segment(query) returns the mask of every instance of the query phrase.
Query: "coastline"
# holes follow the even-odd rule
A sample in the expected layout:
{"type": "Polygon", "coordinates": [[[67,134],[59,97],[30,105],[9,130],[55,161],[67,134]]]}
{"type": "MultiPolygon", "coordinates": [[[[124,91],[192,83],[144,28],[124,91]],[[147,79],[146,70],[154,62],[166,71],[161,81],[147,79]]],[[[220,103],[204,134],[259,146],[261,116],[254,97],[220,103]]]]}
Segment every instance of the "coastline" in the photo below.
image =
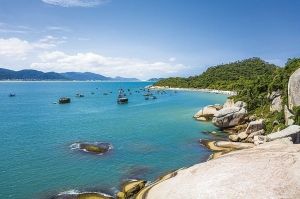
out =
{"type": "Polygon", "coordinates": [[[225,94],[223,95],[233,96],[237,95],[237,92],[233,91],[218,90],[214,89],[207,89],[191,88],[178,88],[166,86],[154,86],[150,85],[152,86],[148,86],[145,88],[152,90],[166,90],[183,91],[200,92],[210,93],[219,94],[225,94]]]}

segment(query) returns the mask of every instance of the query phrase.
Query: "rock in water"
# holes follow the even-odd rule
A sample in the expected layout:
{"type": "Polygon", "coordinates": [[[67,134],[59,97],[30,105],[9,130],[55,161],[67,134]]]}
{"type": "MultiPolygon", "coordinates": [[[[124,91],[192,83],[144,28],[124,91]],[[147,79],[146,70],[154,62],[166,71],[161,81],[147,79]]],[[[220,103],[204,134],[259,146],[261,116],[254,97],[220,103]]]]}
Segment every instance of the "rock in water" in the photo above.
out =
{"type": "Polygon", "coordinates": [[[205,107],[197,112],[194,116],[194,118],[195,118],[200,121],[204,121],[211,120],[216,112],[221,109],[222,109],[222,106],[217,104],[215,105],[210,105],[205,107]]]}
{"type": "Polygon", "coordinates": [[[79,150],[90,153],[95,154],[103,154],[109,151],[112,147],[109,143],[97,142],[92,143],[82,142],[76,142],[70,146],[71,148],[72,149],[79,150]]]}
{"type": "Polygon", "coordinates": [[[218,198],[223,198],[227,199],[236,198],[250,199],[281,198],[299,198],[300,194],[300,145],[293,144],[287,139],[281,139],[251,148],[233,152],[224,155],[220,158],[195,165],[189,168],[178,171],[176,176],[159,183],[151,188],[145,198],[149,199],[170,198],[175,199],[218,198]]]}
{"type": "Polygon", "coordinates": [[[288,101],[289,109],[291,110],[296,106],[300,106],[300,72],[300,68],[299,68],[290,76],[288,84],[288,101]]]}
{"type": "Polygon", "coordinates": [[[134,197],[139,191],[145,187],[146,181],[142,180],[130,180],[132,181],[125,182],[122,186],[122,191],[117,193],[117,199],[128,199],[134,197]]]}
{"type": "Polygon", "coordinates": [[[239,125],[244,123],[247,115],[247,111],[245,108],[241,107],[233,106],[235,107],[225,108],[224,108],[220,110],[216,113],[215,114],[212,120],[213,124],[220,128],[227,128],[239,125]]]}

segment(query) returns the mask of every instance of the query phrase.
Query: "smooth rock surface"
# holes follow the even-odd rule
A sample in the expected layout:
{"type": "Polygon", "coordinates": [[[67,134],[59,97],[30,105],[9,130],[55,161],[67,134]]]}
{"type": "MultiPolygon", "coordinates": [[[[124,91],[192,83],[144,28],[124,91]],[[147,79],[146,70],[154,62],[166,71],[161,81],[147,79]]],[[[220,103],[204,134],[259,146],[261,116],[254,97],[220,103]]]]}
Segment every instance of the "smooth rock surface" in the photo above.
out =
{"type": "Polygon", "coordinates": [[[197,118],[201,118],[198,120],[205,121],[211,119],[218,110],[222,109],[222,106],[217,104],[216,105],[212,105],[206,106],[202,109],[197,112],[194,116],[194,118],[199,119],[197,118]],[[204,117],[205,119],[205,120],[203,119],[204,117]]]}
{"type": "Polygon", "coordinates": [[[281,112],[283,108],[282,107],[282,100],[281,96],[278,96],[274,98],[271,103],[270,110],[272,112],[276,112],[274,111],[281,112]]]}
{"type": "Polygon", "coordinates": [[[293,116],[294,116],[290,111],[286,105],[284,107],[284,113],[285,121],[285,125],[290,125],[294,124],[294,121],[293,116]]]}
{"type": "Polygon", "coordinates": [[[300,143],[300,126],[296,125],[292,125],[280,131],[267,135],[267,141],[271,141],[282,138],[286,137],[290,137],[292,138],[294,143],[300,143]]]}
{"type": "Polygon", "coordinates": [[[288,101],[289,109],[291,110],[296,106],[300,106],[300,68],[299,68],[290,76],[288,84],[288,101]]]}
{"type": "Polygon", "coordinates": [[[245,118],[247,115],[247,111],[246,109],[242,107],[238,107],[234,106],[235,107],[225,108],[224,108],[216,112],[212,120],[213,124],[220,128],[227,128],[239,125],[244,123],[245,119],[245,118]]]}
{"type": "Polygon", "coordinates": [[[258,119],[260,120],[251,121],[248,125],[245,132],[248,134],[250,134],[257,131],[262,130],[264,128],[263,119],[258,119]]]}
{"type": "Polygon", "coordinates": [[[176,176],[160,183],[152,187],[145,198],[148,199],[166,199],[164,198],[181,199],[185,198],[192,199],[197,199],[208,198],[217,199],[221,198],[226,199],[238,198],[249,199],[263,199],[270,198],[274,199],[285,198],[295,199],[299,198],[300,194],[300,145],[293,144],[287,139],[281,139],[248,149],[232,152],[210,161],[192,166],[192,167],[178,171],[176,176]]]}

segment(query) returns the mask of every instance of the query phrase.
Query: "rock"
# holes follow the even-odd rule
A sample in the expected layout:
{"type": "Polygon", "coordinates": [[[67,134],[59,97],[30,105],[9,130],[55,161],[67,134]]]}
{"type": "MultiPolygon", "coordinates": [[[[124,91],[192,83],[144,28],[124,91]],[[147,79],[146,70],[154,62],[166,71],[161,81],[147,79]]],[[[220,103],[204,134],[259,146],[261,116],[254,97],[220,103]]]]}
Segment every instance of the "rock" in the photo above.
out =
{"type": "Polygon", "coordinates": [[[237,142],[239,140],[239,136],[235,134],[231,134],[233,135],[229,135],[229,140],[234,141],[232,142],[237,142]]]}
{"type": "Polygon", "coordinates": [[[238,101],[233,105],[237,107],[246,108],[247,106],[247,104],[245,102],[241,101],[238,101]]]}
{"type": "Polygon", "coordinates": [[[261,118],[260,120],[252,121],[249,123],[245,132],[248,134],[252,134],[250,133],[258,131],[264,128],[263,120],[261,118]]]}
{"type": "Polygon", "coordinates": [[[69,147],[74,150],[82,150],[80,151],[88,152],[94,154],[103,154],[109,151],[112,147],[109,143],[97,142],[92,143],[82,142],[76,142],[69,147]]]}
{"type": "Polygon", "coordinates": [[[293,118],[294,116],[290,111],[286,105],[284,107],[285,124],[286,125],[290,125],[294,124],[294,119],[293,118]]]}
{"type": "Polygon", "coordinates": [[[228,148],[236,150],[245,149],[251,148],[254,147],[254,144],[248,143],[237,142],[221,141],[217,141],[215,144],[216,146],[224,148],[228,148]]]}
{"type": "Polygon", "coordinates": [[[258,145],[263,144],[267,142],[267,137],[265,136],[254,136],[253,140],[255,145],[258,145]]]}
{"type": "Polygon", "coordinates": [[[292,125],[280,131],[267,135],[267,141],[272,141],[278,139],[280,139],[286,137],[291,137],[294,144],[295,143],[300,143],[300,126],[296,125],[292,125]]]}
{"type": "Polygon", "coordinates": [[[95,192],[86,192],[78,193],[76,192],[72,193],[74,192],[67,193],[69,192],[64,192],[50,198],[55,199],[113,199],[113,197],[109,195],[101,193],[95,192]]]}
{"type": "Polygon", "coordinates": [[[251,199],[255,198],[259,199],[272,198],[299,198],[300,192],[300,145],[294,145],[287,139],[282,139],[271,142],[248,149],[236,151],[223,155],[219,158],[192,166],[188,168],[178,171],[176,176],[154,185],[145,195],[145,199],[151,199],[166,198],[179,199],[188,198],[192,199],[201,198],[225,198],[223,199],[236,198],[251,199]]]}
{"type": "Polygon", "coordinates": [[[247,138],[248,136],[247,132],[245,131],[244,131],[240,133],[239,132],[238,136],[240,140],[243,140],[247,138]]]}
{"type": "Polygon", "coordinates": [[[222,106],[218,104],[214,105],[210,105],[205,107],[197,112],[194,116],[194,118],[196,118],[198,120],[202,121],[211,120],[213,116],[218,110],[222,109],[222,106]]]}
{"type": "Polygon", "coordinates": [[[223,108],[229,108],[234,106],[234,100],[232,99],[227,99],[223,106],[223,108]]]}
{"type": "Polygon", "coordinates": [[[201,121],[207,121],[207,118],[203,117],[197,117],[196,120],[201,121]]]}
{"type": "Polygon", "coordinates": [[[293,110],[293,107],[298,106],[300,106],[300,94],[299,96],[300,90],[300,68],[299,68],[290,76],[288,84],[288,106],[290,110],[293,110]]]}
{"type": "Polygon", "coordinates": [[[276,90],[278,91],[274,91],[270,94],[267,95],[269,96],[267,96],[270,101],[271,99],[271,101],[277,97],[281,96],[281,92],[282,94],[281,90],[276,90]]]}
{"type": "Polygon", "coordinates": [[[125,199],[134,197],[139,191],[145,187],[146,181],[142,180],[130,180],[132,181],[128,181],[124,183],[123,182],[122,188],[122,192],[120,192],[117,194],[117,198],[120,199],[125,199]]]}
{"type": "Polygon", "coordinates": [[[272,101],[271,103],[270,110],[272,112],[276,112],[274,111],[281,112],[282,110],[282,100],[281,96],[277,96],[279,97],[275,97],[272,101]]]}
{"type": "Polygon", "coordinates": [[[254,132],[252,132],[249,136],[248,134],[248,138],[254,138],[254,136],[263,135],[264,135],[265,132],[264,129],[261,129],[261,130],[254,132]]]}
{"type": "Polygon", "coordinates": [[[227,128],[239,125],[244,123],[245,121],[245,117],[247,116],[247,112],[245,108],[241,107],[239,107],[233,106],[235,107],[225,108],[224,108],[216,112],[212,120],[213,124],[220,128],[227,128]]]}

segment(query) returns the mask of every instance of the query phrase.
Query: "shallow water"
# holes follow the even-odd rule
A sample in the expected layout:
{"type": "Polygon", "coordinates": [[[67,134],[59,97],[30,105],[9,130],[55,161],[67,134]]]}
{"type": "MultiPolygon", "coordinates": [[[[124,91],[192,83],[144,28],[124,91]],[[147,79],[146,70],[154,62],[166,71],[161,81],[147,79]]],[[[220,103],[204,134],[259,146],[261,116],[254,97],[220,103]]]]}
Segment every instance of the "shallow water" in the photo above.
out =
{"type": "Polygon", "coordinates": [[[45,198],[60,192],[74,189],[81,190],[103,190],[107,192],[115,192],[122,180],[130,178],[140,178],[151,180],[169,171],[194,164],[205,160],[211,152],[198,144],[199,138],[209,138],[208,134],[201,132],[216,130],[212,124],[193,120],[192,115],[205,105],[224,102],[227,97],[223,95],[195,92],[177,92],[169,91],[163,95],[155,95],[159,98],[155,100],[145,100],[141,93],[133,92],[152,83],[146,82],[116,83],[100,82],[0,82],[0,129],[1,135],[0,142],[1,146],[0,155],[0,198],[26,199],[39,198],[45,198]],[[94,155],[70,149],[70,145],[77,141],[98,142],[107,142],[112,144],[113,148],[107,155],[94,155]],[[130,88],[132,93],[129,97],[129,103],[121,106],[116,103],[117,92],[119,88],[130,88]],[[72,100],[71,104],[61,105],[53,103],[63,96],[69,96],[72,100]],[[75,94],[79,92],[86,95],[82,98],[76,98],[75,94]],[[10,92],[16,93],[16,97],[7,97],[10,92]],[[114,93],[107,95],[102,94],[110,91],[114,93]],[[95,92],[94,96],[90,92],[95,92]]]}

